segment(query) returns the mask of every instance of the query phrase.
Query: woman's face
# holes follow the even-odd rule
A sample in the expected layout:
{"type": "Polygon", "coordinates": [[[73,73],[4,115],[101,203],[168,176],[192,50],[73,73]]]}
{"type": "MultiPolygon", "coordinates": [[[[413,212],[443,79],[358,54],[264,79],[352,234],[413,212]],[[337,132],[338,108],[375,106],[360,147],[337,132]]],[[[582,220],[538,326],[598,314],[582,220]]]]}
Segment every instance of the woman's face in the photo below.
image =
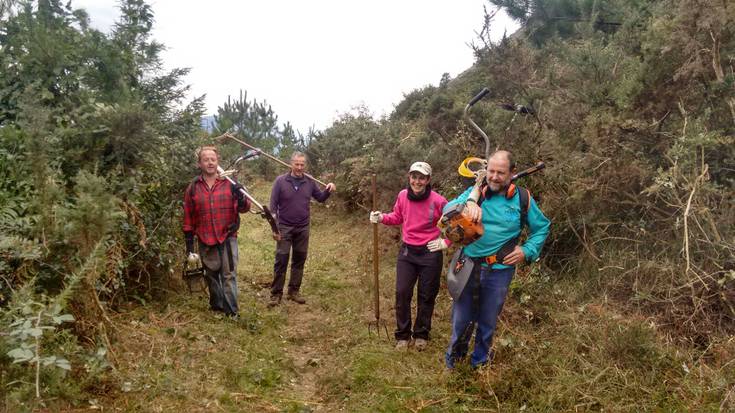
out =
{"type": "Polygon", "coordinates": [[[409,184],[413,192],[418,195],[422,194],[425,190],[427,185],[430,181],[430,176],[424,175],[418,172],[409,172],[409,184]]]}

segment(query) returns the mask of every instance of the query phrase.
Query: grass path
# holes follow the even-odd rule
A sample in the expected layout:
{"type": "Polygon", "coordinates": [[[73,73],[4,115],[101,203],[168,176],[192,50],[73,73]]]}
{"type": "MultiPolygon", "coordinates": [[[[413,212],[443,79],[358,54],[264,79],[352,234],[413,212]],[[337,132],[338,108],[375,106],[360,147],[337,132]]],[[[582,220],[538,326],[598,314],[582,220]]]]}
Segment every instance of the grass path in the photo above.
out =
{"type": "MultiPolygon", "coordinates": [[[[274,243],[270,238],[267,226],[257,215],[244,215],[239,237],[239,254],[238,279],[241,320],[234,322],[207,311],[206,293],[175,294],[165,303],[153,303],[116,316],[118,342],[114,356],[121,383],[111,384],[107,395],[91,402],[113,410],[136,411],[254,411],[301,411],[372,410],[362,400],[349,398],[344,375],[357,373],[361,382],[378,359],[386,357],[394,370],[407,354],[393,355],[392,273],[395,260],[395,230],[382,231],[386,245],[382,262],[381,308],[390,338],[369,333],[367,322],[373,318],[371,275],[364,271],[372,269],[367,253],[371,244],[371,230],[367,220],[346,216],[329,206],[313,205],[312,228],[309,253],[302,292],[309,302],[303,306],[286,300],[276,309],[267,309],[268,286],[272,277],[274,243]]],[[[431,360],[433,374],[441,372],[440,353],[444,340],[422,355],[431,360]]],[[[392,384],[393,391],[403,392],[405,380],[392,384]]],[[[265,191],[260,187],[254,189],[259,199],[264,199],[265,191]]],[[[446,308],[437,312],[446,314],[446,308]]]]}
{"type": "MultiPolygon", "coordinates": [[[[495,342],[497,355],[493,367],[475,373],[462,365],[454,375],[444,374],[442,360],[449,333],[450,301],[443,286],[437,299],[431,340],[427,351],[396,352],[393,348],[393,303],[397,229],[381,228],[381,309],[391,338],[368,333],[367,322],[373,318],[369,253],[372,233],[366,217],[342,213],[329,205],[313,205],[310,247],[302,291],[308,301],[305,306],[286,301],[275,309],[267,309],[275,246],[265,222],[253,214],[244,215],[239,238],[238,288],[241,319],[237,323],[209,312],[205,294],[175,293],[166,301],[137,306],[114,316],[116,327],[113,359],[117,370],[91,391],[90,406],[110,411],[149,412],[315,412],[574,411],[724,411],[735,404],[727,399],[735,382],[735,369],[728,369],[733,343],[722,345],[723,357],[704,361],[701,354],[667,345],[643,317],[623,314],[604,299],[604,291],[593,277],[555,280],[539,266],[524,269],[513,283],[495,342]]],[[[266,200],[269,186],[264,183],[253,188],[258,200],[266,200]]]]}

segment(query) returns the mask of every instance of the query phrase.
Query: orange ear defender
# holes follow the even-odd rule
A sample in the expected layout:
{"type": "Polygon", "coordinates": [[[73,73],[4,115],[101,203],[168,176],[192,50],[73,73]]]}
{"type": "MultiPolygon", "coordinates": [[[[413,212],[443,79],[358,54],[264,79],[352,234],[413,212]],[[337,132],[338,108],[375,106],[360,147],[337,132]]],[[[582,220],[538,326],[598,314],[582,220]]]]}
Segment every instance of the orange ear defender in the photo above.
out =
{"type": "Polygon", "coordinates": [[[514,196],[516,191],[516,187],[514,183],[510,183],[508,187],[506,189],[506,198],[509,199],[510,199],[514,196]]]}
{"type": "MultiPolygon", "coordinates": [[[[512,199],[516,192],[516,186],[514,183],[510,183],[505,192],[505,197],[508,199],[512,199]]],[[[487,199],[487,191],[489,187],[486,185],[484,185],[482,191],[482,196],[487,199]]]]}

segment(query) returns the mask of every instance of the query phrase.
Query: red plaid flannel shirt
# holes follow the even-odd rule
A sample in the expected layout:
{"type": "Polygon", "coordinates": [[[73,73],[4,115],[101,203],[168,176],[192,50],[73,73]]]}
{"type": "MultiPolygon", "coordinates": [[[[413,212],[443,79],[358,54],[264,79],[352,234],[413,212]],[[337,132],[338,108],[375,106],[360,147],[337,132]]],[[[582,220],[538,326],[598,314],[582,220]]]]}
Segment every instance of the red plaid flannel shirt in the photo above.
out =
{"type": "Polygon", "coordinates": [[[201,175],[188,186],[184,197],[184,205],[183,232],[194,232],[199,241],[207,245],[214,245],[223,243],[228,236],[236,236],[236,232],[231,234],[232,230],[239,225],[238,218],[238,213],[247,212],[250,207],[250,202],[246,197],[239,208],[237,199],[234,195],[232,186],[227,180],[218,178],[210,190],[201,175]]]}

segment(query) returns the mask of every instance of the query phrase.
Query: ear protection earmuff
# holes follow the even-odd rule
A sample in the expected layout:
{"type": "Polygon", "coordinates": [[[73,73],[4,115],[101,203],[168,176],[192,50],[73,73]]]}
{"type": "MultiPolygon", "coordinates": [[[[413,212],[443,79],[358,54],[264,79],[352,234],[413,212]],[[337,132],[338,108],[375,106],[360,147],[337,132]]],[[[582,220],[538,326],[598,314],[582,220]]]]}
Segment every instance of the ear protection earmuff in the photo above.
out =
{"type": "MultiPolygon", "coordinates": [[[[514,183],[510,183],[508,187],[507,187],[505,191],[505,195],[506,199],[512,199],[516,192],[516,187],[514,183]]],[[[487,199],[487,192],[489,188],[489,184],[488,186],[486,180],[482,190],[482,196],[487,199]]]]}
{"type": "Polygon", "coordinates": [[[506,198],[509,199],[510,199],[514,196],[516,191],[516,187],[514,183],[510,183],[508,187],[506,189],[506,198]]]}

